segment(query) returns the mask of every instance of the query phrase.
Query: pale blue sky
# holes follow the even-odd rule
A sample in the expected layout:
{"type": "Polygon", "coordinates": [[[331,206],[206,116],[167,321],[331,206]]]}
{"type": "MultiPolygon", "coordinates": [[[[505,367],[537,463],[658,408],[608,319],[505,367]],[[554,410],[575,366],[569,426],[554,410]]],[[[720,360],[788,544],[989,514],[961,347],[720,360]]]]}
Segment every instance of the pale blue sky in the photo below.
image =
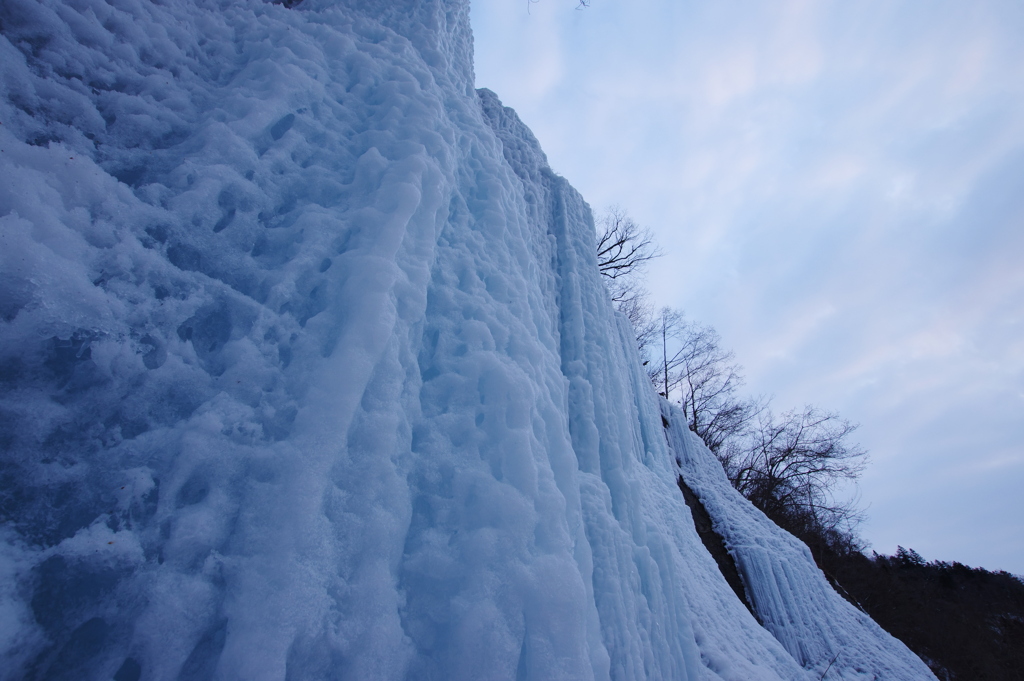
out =
{"type": "Polygon", "coordinates": [[[691,317],[714,325],[745,367],[750,392],[774,394],[778,409],[810,403],[834,409],[862,425],[856,436],[873,457],[859,487],[870,517],[862,532],[877,551],[891,553],[899,543],[927,557],[1024,573],[1024,38],[1024,4],[1018,2],[894,0],[884,2],[598,0],[578,11],[573,0],[474,0],[477,87],[489,87],[535,131],[554,169],[574,184],[597,211],[615,202],[655,232],[665,254],[650,270],[649,283],[657,303],[683,308],[691,317]]]}

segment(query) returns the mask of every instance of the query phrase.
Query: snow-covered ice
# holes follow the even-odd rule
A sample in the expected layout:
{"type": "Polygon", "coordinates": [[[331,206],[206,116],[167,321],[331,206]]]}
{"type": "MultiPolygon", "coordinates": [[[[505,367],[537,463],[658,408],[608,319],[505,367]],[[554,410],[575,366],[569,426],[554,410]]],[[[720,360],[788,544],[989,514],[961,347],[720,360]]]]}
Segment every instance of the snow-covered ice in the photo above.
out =
{"type": "Polygon", "coordinates": [[[637,358],[628,323],[613,311],[596,268],[591,210],[569,183],[553,173],[531,132],[490,91],[474,91],[467,3],[463,0],[307,0],[294,8],[252,0],[6,0],[0,7],[0,508],[0,679],[474,679],[820,679],[868,679],[933,679],[919,659],[832,591],[804,548],[733,492],[716,462],[652,390],[637,358]],[[675,479],[681,473],[704,504],[739,566],[760,625],[729,587],[698,536],[675,479]]]}

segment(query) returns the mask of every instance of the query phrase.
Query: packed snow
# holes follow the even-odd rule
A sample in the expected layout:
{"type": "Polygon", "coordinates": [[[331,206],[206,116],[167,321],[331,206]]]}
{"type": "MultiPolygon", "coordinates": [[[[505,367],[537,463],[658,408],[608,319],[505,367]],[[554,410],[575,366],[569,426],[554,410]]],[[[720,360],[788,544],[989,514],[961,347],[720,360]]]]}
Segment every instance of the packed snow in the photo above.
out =
{"type": "Polygon", "coordinates": [[[833,592],[803,547],[732,491],[718,463],[653,391],[639,362],[628,322],[613,310],[595,266],[593,218],[585,200],[551,169],[532,134],[491,92],[474,90],[467,2],[461,0],[378,2],[307,0],[293,8],[253,0],[5,0],[0,9],[0,408],[2,543],[0,547],[0,679],[182,680],[413,679],[733,679],[931,679],[920,660],[833,592]],[[698,495],[735,559],[760,625],[730,588],[698,536],[676,481],[680,472],[698,495]]]}

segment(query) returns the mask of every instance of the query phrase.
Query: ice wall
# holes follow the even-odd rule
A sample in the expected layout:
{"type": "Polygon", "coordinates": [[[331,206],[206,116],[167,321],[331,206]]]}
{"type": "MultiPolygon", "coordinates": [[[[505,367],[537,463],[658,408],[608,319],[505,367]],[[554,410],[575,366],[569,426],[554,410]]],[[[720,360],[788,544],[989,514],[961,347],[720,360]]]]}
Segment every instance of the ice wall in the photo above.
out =
{"type": "Polygon", "coordinates": [[[827,678],[929,678],[922,663],[833,594],[802,552],[715,478],[714,460],[670,426],[637,361],[627,323],[612,312],[595,267],[590,209],[566,181],[552,173],[532,134],[489,91],[473,91],[468,6],[459,0],[376,2],[308,0],[294,8],[254,1],[6,0],[0,7],[0,507],[0,679],[816,679],[842,646],[827,678]],[[746,611],[704,550],[676,484],[678,457],[737,557],[764,627],[746,611]]]}

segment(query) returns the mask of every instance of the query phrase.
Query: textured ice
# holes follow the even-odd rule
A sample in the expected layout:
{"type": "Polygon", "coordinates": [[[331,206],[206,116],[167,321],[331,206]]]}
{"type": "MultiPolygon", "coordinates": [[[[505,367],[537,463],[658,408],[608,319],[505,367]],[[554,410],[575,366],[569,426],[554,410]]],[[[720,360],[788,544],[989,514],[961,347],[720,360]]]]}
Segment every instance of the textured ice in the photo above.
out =
{"type": "Polygon", "coordinates": [[[308,0],[294,8],[249,0],[6,0],[0,7],[0,465],[0,679],[144,679],[817,679],[838,652],[827,678],[932,679],[920,660],[832,592],[804,549],[730,490],[716,461],[676,425],[683,422],[659,402],[637,360],[628,323],[613,312],[595,266],[591,210],[549,167],[532,134],[490,91],[474,92],[467,4],[463,1],[339,2],[308,0]],[[681,469],[737,560],[762,627],[731,590],[697,535],[675,480],[681,469]]]}

